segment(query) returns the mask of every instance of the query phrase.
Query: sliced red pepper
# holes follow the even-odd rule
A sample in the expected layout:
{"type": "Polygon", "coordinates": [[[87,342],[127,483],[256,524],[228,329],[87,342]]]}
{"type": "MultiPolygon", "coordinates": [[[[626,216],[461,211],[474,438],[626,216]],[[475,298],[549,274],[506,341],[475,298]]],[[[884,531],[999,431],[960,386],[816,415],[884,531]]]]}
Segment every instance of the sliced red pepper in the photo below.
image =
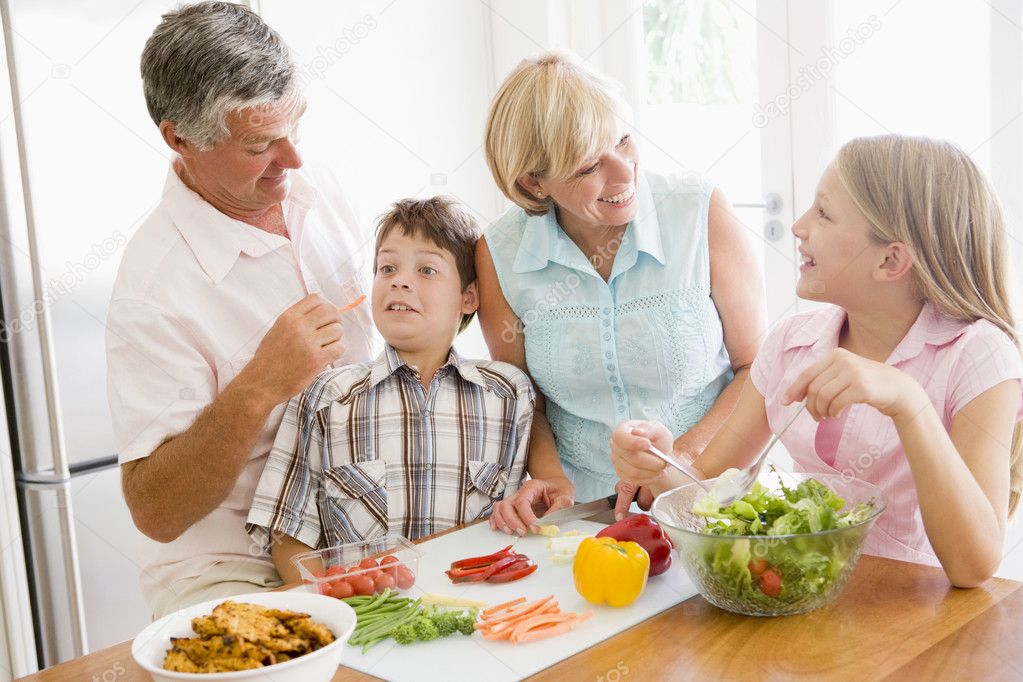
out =
{"type": "Polygon", "coordinates": [[[452,562],[451,569],[457,569],[474,568],[484,566],[488,566],[500,559],[509,554],[513,545],[509,545],[504,548],[490,555],[474,557],[464,559],[452,562]]]}
{"type": "Polygon", "coordinates": [[[524,561],[521,560],[509,566],[503,571],[490,576],[486,581],[494,583],[504,583],[518,580],[528,575],[537,570],[538,565],[534,562],[528,560],[524,561]]]}
{"type": "Polygon", "coordinates": [[[455,571],[448,571],[449,578],[455,583],[468,582],[481,582],[500,572],[519,561],[519,555],[515,554],[503,557],[481,571],[468,574],[463,573],[454,576],[450,575],[455,571]]]}
{"type": "Polygon", "coordinates": [[[476,568],[466,569],[451,569],[445,572],[449,578],[462,577],[466,577],[479,574],[482,574],[487,570],[488,566],[481,566],[476,568]]]}

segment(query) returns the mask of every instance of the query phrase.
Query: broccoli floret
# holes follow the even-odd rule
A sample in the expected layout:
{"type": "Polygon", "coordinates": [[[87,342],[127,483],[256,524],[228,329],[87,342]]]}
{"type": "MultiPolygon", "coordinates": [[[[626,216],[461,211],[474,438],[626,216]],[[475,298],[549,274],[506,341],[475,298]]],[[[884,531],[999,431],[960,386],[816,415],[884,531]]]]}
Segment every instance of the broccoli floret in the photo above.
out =
{"type": "Polygon", "coordinates": [[[474,634],[475,630],[475,623],[477,619],[478,613],[477,609],[472,609],[458,618],[457,623],[457,630],[464,635],[470,636],[474,634]]]}
{"type": "Polygon", "coordinates": [[[453,611],[430,612],[429,617],[436,626],[439,632],[439,636],[446,637],[458,631],[459,627],[459,615],[453,611]]]}
{"type": "Polygon", "coordinates": [[[429,641],[441,637],[440,632],[436,624],[429,618],[425,616],[418,616],[413,623],[413,628],[417,638],[422,641],[429,641]]]}
{"type": "Polygon", "coordinates": [[[400,644],[410,644],[418,639],[413,623],[406,623],[394,629],[390,634],[393,639],[400,644]]]}

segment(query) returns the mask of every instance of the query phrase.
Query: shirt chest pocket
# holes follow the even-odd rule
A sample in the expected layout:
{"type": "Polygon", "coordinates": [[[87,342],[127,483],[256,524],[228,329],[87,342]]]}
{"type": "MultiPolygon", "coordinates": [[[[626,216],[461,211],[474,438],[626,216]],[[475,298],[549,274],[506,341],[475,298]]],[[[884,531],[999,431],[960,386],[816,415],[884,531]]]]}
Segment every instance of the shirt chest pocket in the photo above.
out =
{"type": "Polygon", "coordinates": [[[230,382],[234,380],[244,369],[254,357],[254,352],[244,352],[217,364],[216,372],[217,376],[218,392],[222,392],[230,382]]]}
{"type": "Polygon", "coordinates": [[[466,492],[465,512],[463,516],[463,523],[490,516],[494,502],[503,499],[508,483],[510,472],[508,468],[494,462],[482,461],[469,461],[469,472],[470,480],[466,492]]]}
{"type": "Polygon", "coordinates": [[[386,534],[389,527],[388,506],[386,482],[386,464],[381,459],[357,463],[343,464],[324,471],[323,481],[317,502],[321,518],[324,542],[327,546],[376,538],[386,534]]]}

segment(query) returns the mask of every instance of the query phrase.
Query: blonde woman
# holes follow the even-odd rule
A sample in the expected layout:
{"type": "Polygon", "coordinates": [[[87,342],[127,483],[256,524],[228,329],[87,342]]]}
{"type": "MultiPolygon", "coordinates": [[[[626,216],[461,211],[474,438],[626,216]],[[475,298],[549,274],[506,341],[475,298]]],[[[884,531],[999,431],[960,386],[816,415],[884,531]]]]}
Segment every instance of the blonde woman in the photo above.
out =
{"type": "MultiPolygon", "coordinates": [[[[481,325],[493,358],[527,369],[539,389],[528,459],[530,480],[510,499],[496,503],[490,525],[496,529],[521,535],[537,523],[536,513],[612,494],[618,481],[610,460],[610,434],[622,419],[654,419],[669,424],[677,437],[664,451],[689,460],[698,455],[734,407],[765,329],[762,276],[744,229],[719,191],[694,175],[660,175],[641,170],[639,146],[624,123],[626,113],[614,85],[565,52],[550,52],[522,62],[508,77],[493,100],[486,127],[486,156],[497,185],[515,205],[486,232],[477,249],[481,325]]],[[[619,509],[627,508],[637,492],[641,503],[651,500],[644,490],[620,489],[619,509]]]]}
{"type": "MultiPolygon", "coordinates": [[[[750,462],[798,401],[806,399],[807,409],[781,438],[800,470],[812,473],[845,474],[875,483],[884,489],[890,502],[865,543],[866,553],[942,566],[953,585],[970,588],[990,578],[1000,563],[1007,517],[1019,502],[1022,479],[1019,430],[1023,370],[1009,297],[1008,250],[1002,213],[992,190],[970,158],[954,145],[939,141],[891,135],[853,140],[842,148],[821,179],[813,206],[793,225],[803,259],[797,293],[800,297],[833,304],[791,317],[773,330],[759,353],[735,411],[694,464],[709,476],[750,462]]],[[[650,443],[670,443],[669,430],[659,423],[623,422],[613,436],[614,466],[624,480],[660,491],[675,486],[676,478],[640,450],[650,443]]]]}

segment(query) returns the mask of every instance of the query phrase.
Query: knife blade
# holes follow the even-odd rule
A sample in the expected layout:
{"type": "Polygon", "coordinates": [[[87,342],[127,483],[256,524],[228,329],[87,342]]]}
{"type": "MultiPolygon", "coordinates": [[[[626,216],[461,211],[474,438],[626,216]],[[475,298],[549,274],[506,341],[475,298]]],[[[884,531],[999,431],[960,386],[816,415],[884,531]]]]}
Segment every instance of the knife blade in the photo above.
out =
{"type": "Polygon", "coordinates": [[[554,512],[539,518],[538,525],[556,525],[579,519],[585,519],[600,513],[610,511],[614,509],[618,497],[617,493],[606,498],[602,498],[589,502],[577,504],[554,512]]]}

